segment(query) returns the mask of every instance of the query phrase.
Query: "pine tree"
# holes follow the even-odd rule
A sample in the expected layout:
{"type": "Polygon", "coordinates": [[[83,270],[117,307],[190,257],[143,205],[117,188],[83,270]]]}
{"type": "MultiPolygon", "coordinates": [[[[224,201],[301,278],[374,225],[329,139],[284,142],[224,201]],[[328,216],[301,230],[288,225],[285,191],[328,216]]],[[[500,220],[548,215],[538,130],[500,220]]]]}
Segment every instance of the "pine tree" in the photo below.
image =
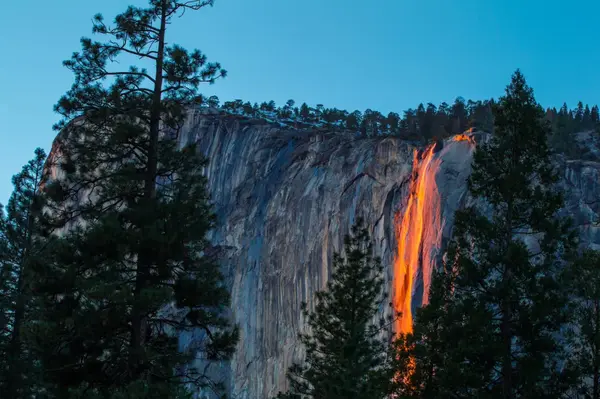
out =
{"type": "Polygon", "coordinates": [[[427,134],[428,132],[426,131],[427,127],[426,118],[426,111],[423,103],[420,103],[417,108],[416,112],[416,116],[418,129],[418,133],[420,137],[425,139],[427,138],[427,134]]]}
{"type": "Polygon", "coordinates": [[[383,269],[378,258],[373,258],[372,247],[368,233],[359,220],[344,241],[345,257],[334,253],[334,270],[326,290],[315,294],[315,311],[308,311],[306,303],[303,304],[303,311],[311,331],[299,336],[306,349],[306,358],[303,364],[296,364],[291,367],[288,374],[290,390],[287,394],[280,393],[277,398],[306,398],[335,399],[358,398],[365,399],[386,397],[392,375],[389,365],[388,346],[385,336],[386,323],[383,319],[377,324],[372,323],[384,301],[382,273],[383,269]]]}
{"type": "Polygon", "coordinates": [[[582,128],[583,121],[584,117],[584,108],[583,103],[579,100],[578,105],[574,116],[576,124],[575,125],[577,129],[578,130],[582,128]]]}
{"type": "Polygon", "coordinates": [[[571,365],[578,368],[582,381],[579,391],[585,398],[600,399],[600,252],[587,250],[566,270],[568,277],[570,291],[573,296],[571,312],[571,321],[574,327],[572,332],[571,365]]]}
{"type": "Polygon", "coordinates": [[[437,110],[436,106],[432,103],[428,103],[427,106],[423,121],[422,129],[424,136],[425,140],[430,140],[433,136],[433,127],[437,110]]]}
{"type": "Polygon", "coordinates": [[[403,120],[401,122],[401,135],[406,138],[410,140],[417,140],[421,139],[419,134],[419,130],[418,119],[416,115],[416,110],[412,109],[409,109],[404,112],[403,120]]]}
{"type": "Polygon", "coordinates": [[[464,98],[457,96],[451,110],[452,114],[451,116],[452,120],[451,134],[458,134],[462,133],[467,129],[468,123],[468,117],[464,98]]]}
{"type": "Polygon", "coordinates": [[[9,200],[6,213],[0,208],[0,344],[0,397],[15,398],[24,398],[30,395],[35,384],[33,362],[29,350],[25,347],[24,331],[28,318],[32,317],[33,306],[31,293],[32,275],[31,264],[42,256],[44,246],[42,222],[43,197],[40,188],[43,179],[46,154],[39,148],[35,150],[35,157],[24,166],[21,172],[12,178],[14,190],[9,200]]]}
{"type": "Polygon", "coordinates": [[[310,122],[311,120],[311,110],[306,103],[303,103],[300,108],[299,114],[302,121],[305,122],[310,122]]]}
{"type": "Polygon", "coordinates": [[[593,128],[593,126],[591,118],[591,112],[589,107],[586,103],[585,108],[583,114],[583,125],[584,129],[588,129],[593,128]]]}
{"type": "Polygon", "coordinates": [[[371,137],[377,136],[380,132],[380,119],[383,116],[378,112],[370,109],[366,109],[363,115],[361,122],[361,131],[364,136],[371,137]]]}
{"type": "Polygon", "coordinates": [[[346,118],[346,128],[350,130],[354,130],[355,131],[359,129],[362,117],[362,113],[360,111],[356,110],[355,111],[349,114],[346,118]]]}
{"type": "Polygon", "coordinates": [[[570,157],[579,155],[577,152],[577,147],[573,137],[574,131],[576,126],[572,116],[572,112],[568,110],[566,102],[564,103],[559,112],[550,138],[550,143],[554,149],[570,157]]]}
{"type": "MultiPolygon", "coordinates": [[[[13,292],[15,284],[14,274],[11,265],[5,265],[4,261],[0,267],[0,392],[4,393],[7,389],[8,380],[9,363],[7,360],[7,354],[9,350],[9,344],[11,341],[11,325],[13,302],[13,292]]],[[[0,238],[0,250],[3,254],[7,251],[8,243],[6,236],[3,234],[0,238]]],[[[5,214],[4,207],[0,205],[2,232],[5,230],[5,214]]]]}
{"type": "Polygon", "coordinates": [[[44,368],[46,380],[58,396],[79,394],[122,395],[131,392],[147,397],[172,397],[184,385],[194,385],[203,389],[220,389],[210,374],[190,364],[197,354],[209,363],[226,359],[232,354],[237,337],[237,329],[231,326],[224,312],[230,300],[219,267],[212,257],[205,234],[214,227],[215,218],[209,205],[205,178],[201,175],[206,163],[193,144],[180,149],[176,147],[187,109],[203,100],[197,93],[200,83],[211,83],[227,74],[218,63],[208,63],[205,55],[196,50],[190,52],[177,45],[168,46],[165,39],[167,28],[178,14],[212,5],[212,0],[198,1],[151,0],[146,8],[131,7],[115,18],[114,26],[107,25],[100,14],[94,18],[93,32],[108,39],[104,43],[82,38],[82,49],[64,64],[75,73],[75,83],[55,107],[64,118],[56,127],[60,132],[57,144],[60,154],[54,162],[66,176],[47,185],[55,224],[70,227],[63,239],[55,243],[45,265],[46,276],[36,289],[45,305],[45,321],[37,326],[36,343],[44,368]],[[113,63],[122,55],[134,55],[153,65],[152,73],[136,65],[121,71],[113,63]],[[178,351],[178,333],[200,330],[200,338],[188,348],[178,351]],[[110,78],[110,86],[102,83],[110,78]]]}
{"type": "Polygon", "coordinates": [[[389,112],[387,118],[386,125],[388,126],[390,135],[391,134],[396,135],[398,134],[400,119],[400,115],[397,113],[393,112],[389,112]]]}
{"type": "Polygon", "coordinates": [[[295,102],[292,98],[286,102],[286,103],[279,111],[279,117],[285,120],[286,119],[290,119],[292,116],[293,109],[295,102]]]}
{"type": "Polygon", "coordinates": [[[423,375],[433,375],[445,397],[532,398],[559,397],[569,386],[565,373],[558,372],[564,353],[557,336],[567,317],[566,307],[567,301],[560,277],[563,260],[573,246],[573,235],[568,222],[556,216],[563,203],[555,185],[558,177],[551,163],[547,140],[549,128],[545,121],[543,109],[537,104],[521,72],[516,71],[504,96],[494,108],[495,132],[489,143],[480,145],[474,155],[473,170],[468,182],[471,195],[479,202],[456,213],[453,238],[448,251],[452,267],[445,266],[445,273],[436,274],[436,279],[443,277],[448,284],[435,283],[449,292],[442,308],[425,308],[417,319],[415,331],[424,331],[415,340],[415,351],[426,350],[434,343],[443,349],[434,365],[427,365],[432,371],[423,375]],[[439,320],[435,334],[427,330],[439,320]]]}
{"type": "Polygon", "coordinates": [[[220,100],[219,100],[218,96],[212,95],[206,101],[206,103],[209,107],[218,108],[220,104],[220,100]]]}
{"type": "Polygon", "coordinates": [[[471,111],[470,116],[470,121],[468,126],[475,129],[487,132],[491,132],[493,128],[493,117],[489,101],[482,102],[477,102],[471,111]]]}
{"type": "Polygon", "coordinates": [[[600,120],[600,113],[597,105],[594,105],[591,110],[591,116],[590,114],[591,121],[594,126],[595,127],[598,123],[600,120]]]}

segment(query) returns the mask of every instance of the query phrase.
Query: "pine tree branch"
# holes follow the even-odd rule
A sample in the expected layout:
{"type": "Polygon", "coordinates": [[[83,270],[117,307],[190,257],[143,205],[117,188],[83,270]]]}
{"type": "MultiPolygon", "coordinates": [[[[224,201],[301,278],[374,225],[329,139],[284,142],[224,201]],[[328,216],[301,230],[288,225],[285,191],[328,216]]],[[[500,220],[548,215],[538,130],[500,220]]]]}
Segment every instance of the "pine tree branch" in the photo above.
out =
{"type": "Polygon", "coordinates": [[[123,96],[126,96],[133,93],[139,92],[144,94],[149,95],[153,94],[153,91],[149,89],[140,87],[134,87],[136,88],[128,89],[127,89],[121,92],[122,97],[123,96]]]}
{"type": "Polygon", "coordinates": [[[127,44],[125,40],[120,46],[115,41],[110,41],[108,45],[104,45],[105,50],[118,51],[122,51],[129,54],[133,55],[141,59],[144,58],[148,58],[155,61],[157,60],[157,56],[153,54],[158,54],[157,50],[151,50],[144,52],[139,51],[141,50],[129,50],[126,46],[127,44]]]}
{"type": "Polygon", "coordinates": [[[207,0],[203,1],[195,0],[188,0],[190,1],[175,2],[173,9],[169,14],[170,15],[176,12],[177,10],[182,9],[182,14],[179,16],[181,17],[184,15],[186,10],[188,9],[196,11],[207,6],[212,6],[215,0],[207,0]]]}
{"type": "MultiPolygon", "coordinates": [[[[134,72],[130,71],[124,72],[109,72],[105,70],[102,73],[102,75],[107,76],[138,76],[147,78],[149,80],[153,83],[155,83],[155,79],[146,73],[140,72],[134,72]]],[[[91,80],[92,82],[102,78],[103,77],[100,77],[95,79],[91,80]]]]}

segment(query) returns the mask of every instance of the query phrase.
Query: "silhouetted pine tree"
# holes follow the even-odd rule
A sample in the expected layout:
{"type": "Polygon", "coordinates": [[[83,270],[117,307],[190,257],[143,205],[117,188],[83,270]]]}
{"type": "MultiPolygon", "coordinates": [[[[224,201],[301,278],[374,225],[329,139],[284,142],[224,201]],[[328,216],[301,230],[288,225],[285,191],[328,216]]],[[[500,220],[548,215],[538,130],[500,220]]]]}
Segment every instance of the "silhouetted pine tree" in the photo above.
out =
{"type": "Polygon", "coordinates": [[[575,119],[576,125],[578,129],[582,127],[583,123],[584,113],[584,108],[583,103],[579,100],[575,113],[574,117],[575,119]]]}
{"type": "Polygon", "coordinates": [[[452,111],[451,119],[452,121],[451,130],[448,131],[451,135],[463,133],[467,129],[468,123],[468,116],[465,101],[463,97],[457,97],[452,107],[452,111]]]}
{"type": "Polygon", "coordinates": [[[35,157],[24,166],[21,172],[12,177],[14,190],[9,200],[6,213],[0,208],[0,397],[13,398],[22,398],[31,397],[37,387],[36,372],[30,350],[25,344],[25,330],[27,322],[35,316],[31,290],[34,276],[32,267],[35,262],[39,262],[42,256],[45,244],[43,237],[45,233],[42,213],[44,201],[40,185],[43,179],[46,154],[39,147],[35,152],[35,157]]]}
{"type": "Polygon", "coordinates": [[[100,14],[94,18],[93,32],[108,39],[104,43],[82,38],[82,49],[64,64],[75,73],[75,83],[55,107],[64,118],[56,127],[61,131],[57,140],[58,165],[66,174],[64,178],[48,185],[55,223],[71,229],[51,247],[53,251],[46,261],[46,277],[39,283],[38,292],[45,305],[44,322],[38,325],[35,337],[48,385],[56,396],[79,395],[106,397],[177,397],[184,385],[217,390],[221,388],[203,368],[187,366],[198,356],[208,363],[230,357],[237,339],[237,328],[232,328],[224,313],[230,299],[218,266],[210,254],[205,234],[214,226],[215,218],[209,205],[205,178],[201,175],[206,162],[192,143],[181,150],[175,146],[188,108],[202,100],[196,92],[201,83],[211,83],[225,74],[218,63],[207,63],[206,56],[196,50],[192,52],[166,42],[166,31],[175,16],[212,5],[212,0],[196,1],[151,0],[147,8],[131,7],[115,18],[114,26],[107,26],[100,14]],[[126,54],[137,56],[152,66],[152,72],[136,65],[121,71],[112,61],[126,54]],[[200,338],[189,347],[178,351],[178,333],[192,330],[200,330],[200,338]],[[102,84],[108,78],[111,86],[102,84]]]}
{"type": "Polygon", "coordinates": [[[600,399],[600,253],[596,251],[586,250],[566,271],[569,283],[569,290],[573,297],[571,312],[571,321],[573,325],[571,337],[571,348],[570,365],[578,369],[581,379],[578,391],[585,398],[600,399]]]}
{"type": "Polygon", "coordinates": [[[597,105],[594,105],[591,110],[591,120],[595,128],[597,125],[599,121],[600,123],[600,119],[599,114],[600,116],[599,110],[597,105]]]}
{"type": "Polygon", "coordinates": [[[549,127],[543,119],[544,113],[535,100],[521,73],[517,71],[495,109],[495,134],[489,143],[480,145],[474,155],[473,171],[469,179],[470,192],[483,206],[474,205],[456,213],[455,228],[444,272],[436,274],[435,287],[441,286],[444,293],[440,302],[435,297],[442,295],[434,289],[431,303],[417,315],[413,350],[417,354],[417,384],[442,395],[436,397],[535,398],[558,397],[570,387],[566,371],[558,372],[565,355],[556,335],[567,320],[567,299],[559,277],[564,258],[572,248],[573,235],[567,222],[558,218],[557,213],[563,203],[554,185],[558,177],[552,166],[547,141],[549,127]],[[538,239],[530,248],[525,243],[534,237],[538,239]],[[423,352],[437,357],[420,356],[423,352]]]}
{"type": "Polygon", "coordinates": [[[389,112],[387,118],[386,125],[388,126],[390,130],[390,134],[397,135],[399,130],[400,116],[400,115],[394,112],[389,112]]]}
{"type": "Polygon", "coordinates": [[[589,107],[586,103],[585,107],[582,121],[584,129],[589,129],[593,127],[591,120],[591,112],[589,107]]]}
{"type": "Polygon", "coordinates": [[[346,119],[346,125],[347,129],[352,130],[359,130],[360,125],[362,117],[362,115],[359,110],[358,112],[357,110],[348,115],[346,119]]]}
{"type": "Polygon", "coordinates": [[[387,327],[384,319],[378,324],[374,324],[374,319],[384,301],[382,273],[383,269],[378,258],[373,258],[371,242],[367,230],[362,227],[360,220],[352,229],[352,234],[345,237],[344,244],[345,255],[334,254],[333,273],[326,290],[315,294],[315,311],[310,312],[304,302],[303,311],[311,331],[299,336],[306,349],[306,358],[303,364],[296,364],[290,368],[288,375],[290,389],[288,393],[279,393],[278,398],[317,398],[322,399],[373,398],[382,399],[386,397],[391,379],[390,354],[385,332],[387,327]]]}

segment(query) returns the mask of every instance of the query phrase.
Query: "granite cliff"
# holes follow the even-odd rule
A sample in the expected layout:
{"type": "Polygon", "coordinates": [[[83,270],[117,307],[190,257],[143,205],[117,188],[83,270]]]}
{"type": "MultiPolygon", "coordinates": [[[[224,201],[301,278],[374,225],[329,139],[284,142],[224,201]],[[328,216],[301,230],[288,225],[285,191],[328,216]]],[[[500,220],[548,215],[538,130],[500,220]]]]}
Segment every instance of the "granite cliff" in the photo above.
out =
{"type": "MultiPolygon", "coordinates": [[[[465,182],[469,174],[474,145],[471,139],[464,140],[449,139],[431,148],[432,163],[426,165],[426,152],[396,138],[356,138],[352,133],[334,132],[323,129],[296,130],[263,121],[221,114],[215,111],[198,110],[191,112],[180,140],[182,144],[195,141],[211,161],[206,171],[219,220],[219,226],[211,240],[223,250],[223,263],[232,287],[232,309],[242,331],[238,352],[230,366],[231,394],[236,398],[265,398],[285,387],[285,372],[290,363],[304,354],[296,339],[297,333],[304,327],[300,312],[301,301],[310,301],[313,292],[323,288],[330,272],[330,262],[334,251],[340,250],[343,237],[357,217],[363,217],[372,233],[377,253],[388,267],[386,276],[395,305],[398,291],[407,288],[400,273],[408,274],[411,280],[408,308],[412,309],[421,304],[427,285],[428,266],[422,258],[439,259],[443,247],[450,236],[454,211],[469,200],[465,182]],[[423,202],[424,217],[413,216],[409,231],[419,220],[423,225],[418,241],[407,244],[415,248],[417,265],[407,265],[411,270],[401,270],[397,260],[399,251],[411,251],[402,248],[397,236],[416,238],[414,232],[402,230],[402,224],[418,187],[419,173],[433,175],[434,187],[425,187],[425,198],[413,200],[423,202]]],[[[558,160],[566,193],[566,212],[572,216],[580,229],[582,241],[593,246],[600,245],[600,231],[594,224],[600,211],[599,162],[558,160]]],[[[476,135],[472,139],[483,140],[485,135],[476,135]]]]}
{"type": "MultiPolygon", "coordinates": [[[[194,141],[210,161],[206,171],[219,225],[210,238],[221,254],[222,264],[232,291],[232,314],[241,329],[241,340],[233,360],[217,371],[229,380],[232,398],[255,399],[268,398],[286,387],[285,373],[292,361],[303,357],[303,351],[296,341],[297,333],[304,328],[299,305],[305,300],[310,304],[313,292],[323,288],[330,273],[333,252],[341,249],[342,239],[358,216],[362,217],[371,231],[376,251],[386,266],[386,278],[389,283],[390,302],[408,314],[425,300],[431,266],[442,256],[442,250],[450,236],[454,211],[470,201],[465,183],[470,171],[475,143],[486,139],[486,135],[478,133],[453,137],[426,148],[420,148],[394,137],[360,138],[350,132],[333,131],[324,127],[294,128],[270,121],[258,120],[203,108],[190,111],[184,127],[178,138],[180,146],[194,141]]],[[[556,160],[562,175],[561,185],[566,193],[565,212],[573,217],[580,230],[582,243],[600,248],[600,230],[595,224],[600,212],[600,162],[556,160]]],[[[192,340],[192,335],[182,338],[183,344],[192,340]]],[[[406,320],[396,328],[407,329],[406,320]]]]}

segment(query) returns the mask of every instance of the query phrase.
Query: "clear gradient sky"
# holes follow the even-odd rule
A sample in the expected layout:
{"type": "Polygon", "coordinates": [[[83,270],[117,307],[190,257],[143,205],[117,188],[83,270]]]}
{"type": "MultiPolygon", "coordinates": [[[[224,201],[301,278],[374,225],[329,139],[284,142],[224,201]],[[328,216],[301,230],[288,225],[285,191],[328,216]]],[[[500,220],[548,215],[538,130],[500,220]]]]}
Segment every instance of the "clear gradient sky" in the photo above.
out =
{"type": "MultiPolygon", "coordinates": [[[[419,103],[451,101],[458,96],[475,99],[498,97],[515,69],[521,68],[543,106],[559,106],[565,101],[573,108],[579,100],[590,104],[600,102],[600,30],[598,26],[600,3],[596,0],[567,1],[559,0],[216,0],[214,7],[186,15],[171,26],[168,40],[190,48],[199,48],[213,61],[220,61],[230,76],[203,91],[207,94],[217,94],[222,101],[239,98],[253,102],[273,100],[280,104],[291,98],[296,101],[354,110],[370,108],[383,112],[402,111],[419,103]]],[[[79,38],[91,34],[91,16],[100,11],[109,21],[129,4],[144,5],[145,0],[2,0],[0,10],[0,188],[0,202],[6,203],[12,189],[10,178],[32,157],[35,147],[40,146],[48,151],[55,134],[50,127],[58,119],[52,110],[54,103],[72,84],[72,75],[60,63],[79,48],[79,38]]]]}

